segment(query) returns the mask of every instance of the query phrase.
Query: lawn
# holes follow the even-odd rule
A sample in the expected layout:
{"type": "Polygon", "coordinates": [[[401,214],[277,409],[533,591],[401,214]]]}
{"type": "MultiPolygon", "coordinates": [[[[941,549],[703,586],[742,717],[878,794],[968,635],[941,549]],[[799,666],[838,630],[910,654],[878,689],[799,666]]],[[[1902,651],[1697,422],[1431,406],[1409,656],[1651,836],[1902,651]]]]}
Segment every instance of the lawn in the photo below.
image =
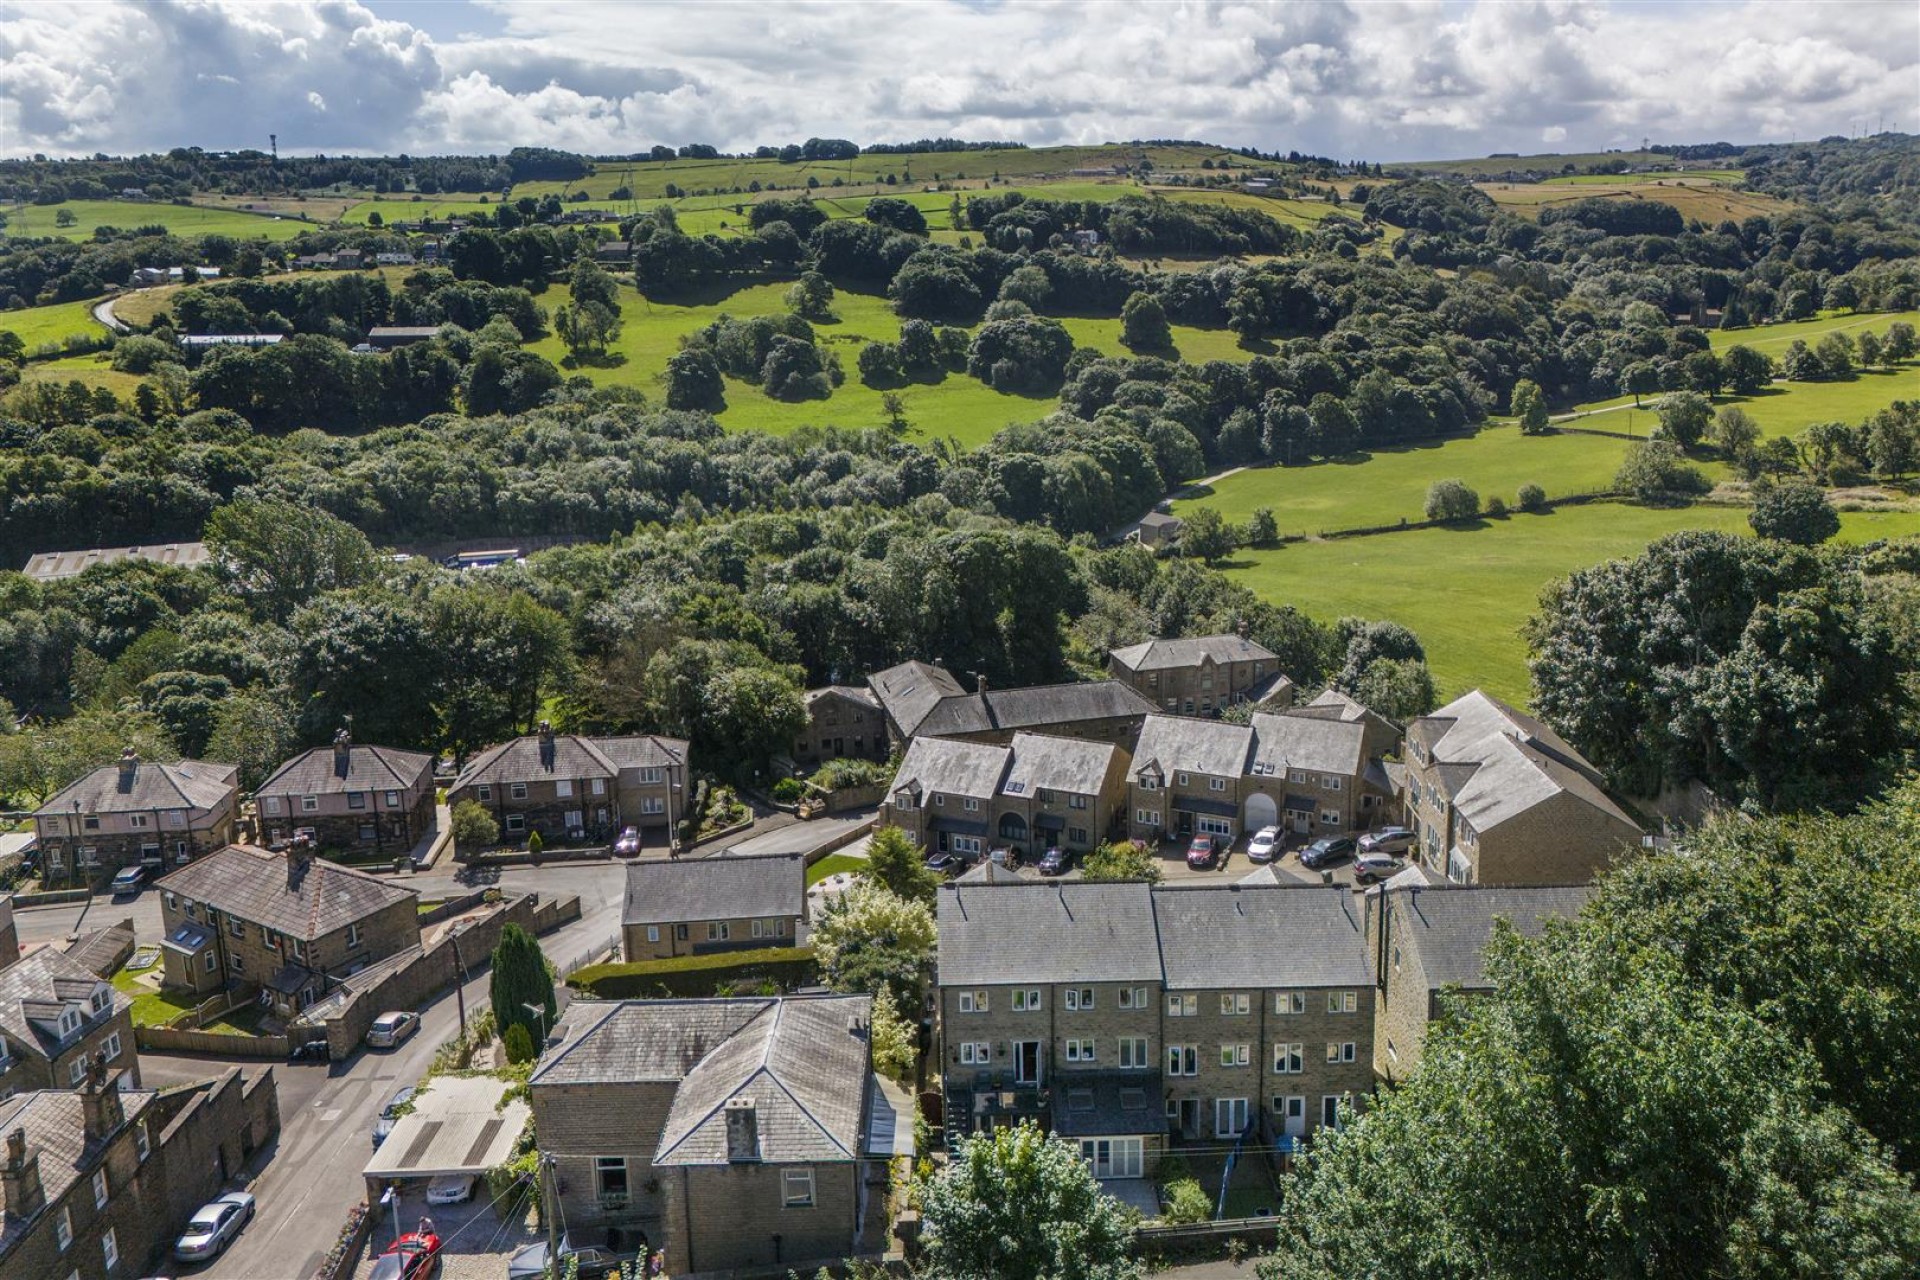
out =
{"type": "Polygon", "coordinates": [[[77,380],[91,388],[105,388],[123,399],[130,399],[143,380],[140,375],[117,371],[111,367],[109,353],[100,352],[53,360],[28,363],[23,370],[23,382],[57,382],[63,384],[77,380]]]}
{"type": "Polygon", "coordinates": [[[1707,333],[1712,349],[1723,352],[1733,346],[1742,345],[1777,358],[1797,339],[1814,345],[1829,332],[1846,332],[1856,337],[1863,331],[1871,331],[1880,336],[1895,322],[1903,322],[1920,327],[1920,310],[1895,313],[1852,312],[1829,313],[1809,320],[1732,329],[1715,329],[1707,333]]]}
{"type": "Polygon", "coordinates": [[[12,331],[20,336],[29,354],[44,346],[58,347],[62,339],[70,335],[102,336],[107,330],[92,318],[91,309],[100,299],[92,299],[0,312],[0,330],[12,331]]]}
{"type": "Polygon", "coordinates": [[[31,205],[6,210],[8,236],[52,236],[74,241],[92,239],[94,228],[105,225],[125,229],[160,224],[179,236],[221,234],[243,239],[285,240],[324,224],[319,217],[303,222],[297,217],[261,215],[222,208],[154,202],[98,200],[74,200],[55,205],[31,205]],[[73,212],[76,220],[72,227],[59,227],[55,220],[62,209],[73,212]]]}
{"type": "MultiPolygon", "coordinates": [[[[135,1026],[167,1026],[175,1019],[197,1007],[199,1001],[190,993],[159,990],[139,980],[144,976],[153,973],[159,968],[157,964],[145,970],[122,969],[113,977],[113,986],[135,998],[130,1015],[135,1026]]],[[[250,1005],[200,1029],[212,1034],[235,1035],[260,1035],[258,1007],[250,1005]]]]}
{"type": "MultiPolygon", "coordinates": [[[[1523,704],[1528,696],[1526,648],[1519,629],[1534,612],[1544,586],[1576,569],[1636,554],[1652,540],[1680,529],[1704,528],[1747,533],[1747,510],[1713,505],[1659,510],[1618,503],[1597,503],[1457,528],[1429,529],[1293,544],[1272,551],[1241,551],[1228,566],[1228,573],[1270,601],[1293,605],[1326,622],[1352,614],[1401,622],[1421,637],[1443,700],[1476,686],[1523,704]]],[[[1842,540],[1857,541],[1920,533],[1920,513],[1843,513],[1842,540]]]]}
{"type": "Polygon", "coordinates": [[[869,865],[868,859],[850,854],[832,853],[808,867],[806,874],[806,883],[809,888],[832,875],[859,872],[869,865]]]}

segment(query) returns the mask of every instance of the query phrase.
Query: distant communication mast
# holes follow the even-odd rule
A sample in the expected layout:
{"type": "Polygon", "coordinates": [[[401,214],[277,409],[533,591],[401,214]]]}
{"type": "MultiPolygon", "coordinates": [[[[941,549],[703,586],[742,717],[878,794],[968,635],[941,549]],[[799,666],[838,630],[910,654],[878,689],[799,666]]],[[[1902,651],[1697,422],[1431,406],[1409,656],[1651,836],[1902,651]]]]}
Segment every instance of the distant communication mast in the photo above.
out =
{"type": "Polygon", "coordinates": [[[277,133],[270,133],[270,145],[273,162],[277,165],[277,133]]]}

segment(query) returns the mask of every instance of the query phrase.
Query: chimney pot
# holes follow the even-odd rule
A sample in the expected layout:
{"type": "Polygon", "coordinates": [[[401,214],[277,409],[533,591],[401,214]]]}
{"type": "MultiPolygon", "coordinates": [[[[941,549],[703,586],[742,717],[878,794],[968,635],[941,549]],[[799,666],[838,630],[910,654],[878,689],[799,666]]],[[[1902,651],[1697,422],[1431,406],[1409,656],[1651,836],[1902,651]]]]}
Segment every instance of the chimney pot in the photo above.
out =
{"type": "Polygon", "coordinates": [[[123,792],[130,791],[136,777],[139,764],[139,755],[132,746],[124,748],[119,761],[119,790],[123,792]]]}
{"type": "Polygon", "coordinates": [[[39,1168],[39,1152],[28,1150],[26,1130],[22,1125],[9,1132],[6,1139],[6,1162],[0,1173],[0,1194],[4,1195],[0,1208],[7,1217],[28,1218],[44,1206],[45,1196],[39,1168]]]}

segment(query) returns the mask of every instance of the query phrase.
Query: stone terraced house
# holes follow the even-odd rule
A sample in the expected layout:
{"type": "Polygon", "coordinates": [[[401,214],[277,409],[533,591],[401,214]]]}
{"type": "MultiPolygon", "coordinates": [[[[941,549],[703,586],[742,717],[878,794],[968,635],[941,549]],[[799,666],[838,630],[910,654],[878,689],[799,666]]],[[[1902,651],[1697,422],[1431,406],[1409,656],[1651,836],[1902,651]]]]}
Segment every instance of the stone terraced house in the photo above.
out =
{"type": "Polygon", "coordinates": [[[59,791],[35,812],[35,827],[49,882],[104,882],[122,868],[141,865],[154,869],[179,865],[222,846],[233,838],[238,808],[237,766],[186,760],[172,763],[144,762],[129,748],[117,763],[96,769],[59,791]]]}
{"type": "Polygon", "coordinates": [[[44,948],[0,973],[0,1100],[37,1089],[75,1089],[99,1054],[130,1087],[140,1083],[131,1013],[133,999],[74,959],[50,948],[44,948]]]}
{"type": "Polygon", "coordinates": [[[313,843],[324,849],[406,853],[435,827],[435,792],[431,754],[354,743],[343,728],[330,746],[311,749],[285,763],[254,792],[261,836],[270,847],[282,847],[300,830],[311,832],[313,843]]]}
{"type": "Polygon", "coordinates": [[[485,750],[468,763],[447,793],[449,808],[473,800],[497,819],[503,840],[517,844],[538,831],[546,843],[558,843],[575,837],[610,840],[626,825],[649,829],[670,828],[682,818],[687,799],[688,745],[685,741],[650,735],[591,737],[557,733],[544,721],[536,733],[485,750]]]}
{"type": "Polygon", "coordinates": [[[1278,655],[1240,634],[1152,640],[1110,651],[1107,671],[1168,714],[1213,716],[1230,706],[1241,703],[1291,705],[1295,683],[1279,670],[1278,655]]]}
{"type": "Polygon", "coordinates": [[[970,861],[992,847],[1006,847],[1033,858],[1052,845],[1085,853],[1118,833],[1124,821],[1128,752],[1114,743],[1021,732],[1006,745],[932,737],[914,738],[882,802],[879,822],[899,826],[918,844],[929,851],[950,852],[970,861]]]}

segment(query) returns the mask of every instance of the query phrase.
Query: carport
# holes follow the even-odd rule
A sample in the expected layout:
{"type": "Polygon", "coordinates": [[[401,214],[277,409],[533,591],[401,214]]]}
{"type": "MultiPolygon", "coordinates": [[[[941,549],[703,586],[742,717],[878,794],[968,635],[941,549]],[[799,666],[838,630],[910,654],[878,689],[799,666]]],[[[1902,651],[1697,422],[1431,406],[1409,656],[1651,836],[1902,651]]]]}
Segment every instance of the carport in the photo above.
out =
{"type": "Polygon", "coordinates": [[[495,1077],[433,1077],[413,1098],[413,1110],[400,1119],[363,1170],[369,1205],[376,1205],[386,1184],[454,1175],[480,1175],[509,1159],[532,1114],[526,1102],[519,1100],[500,1106],[512,1083],[495,1077]]]}

